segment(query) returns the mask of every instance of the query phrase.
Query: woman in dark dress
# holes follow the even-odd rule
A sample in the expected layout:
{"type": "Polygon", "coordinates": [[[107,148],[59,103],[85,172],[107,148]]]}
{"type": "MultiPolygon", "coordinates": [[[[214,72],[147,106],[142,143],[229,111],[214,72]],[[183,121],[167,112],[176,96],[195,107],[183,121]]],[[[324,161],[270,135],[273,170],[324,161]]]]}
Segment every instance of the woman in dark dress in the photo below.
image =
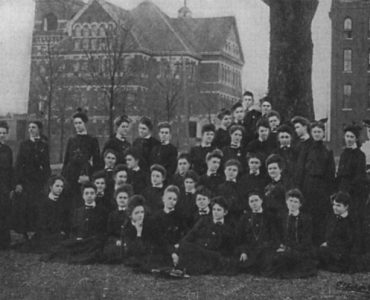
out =
{"type": "Polygon", "coordinates": [[[308,150],[304,168],[303,187],[302,192],[305,198],[305,205],[304,210],[311,215],[313,227],[313,241],[316,246],[319,246],[324,236],[324,229],[321,222],[326,219],[327,215],[330,211],[330,196],[334,191],[335,167],[334,156],[333,152],[326,147],[324,143],[325,131],[325,124],[320,121],[311,124],[311,135],[313,139],[313,144],[308,150]]]}
{"type": "Polygon", "coordinates": [[[224,109],[221,110],[217,116],[217,117],[220,121],[220,127],[216,130],[215,137],[213,141],[213,146],[219,149],[221,149],[230,145],[230,135],[228,129],[232,122],[232,114],[230,110],[224,108],[224,109]]]}
{"type": "Polygon", "coordinates": [[[73,123],[77,134],[69,139],[67,145],[63,163],[62,174],[66,179],[69,186],[69,195],[72,199],[72,208],[81,207],[83,204],[80,197],[80,190],[81,184],[90,180],[90,177],[94,171],[99,170],[100,160],[99,144],[97,138],[92,136],[87,133],[86,124],[88,121],[87,115],[79,109],[78,112],[73,115],[73,123]]]}
{"type": "Polygon", "coordinates": [[[116,127],[116,134],[112,137],[104,144],[102,154],[108,149],[114,150],[117,155],[117,164],[125,164],[125,155],[127,151],[131,148],[131,145],[127,138],[130,127],[131,120],[126,115],[122,115],[114,120],[114,123],[116,127]]]}
{"type": "Polygon", "coordinates": [[[82,185],[82,197],[84,201],[84,206],[76,209],[75,210],[72,216],[70,232],[70,237],[52,249],[50,253],[42,257],[40,260],[52,262],[65,262],[73,264],[86,264],[95,263],[101,261],[102,253],[106,237],[106,231],[107,217],[106,212],[97,206],[95,201],[97,188],[92,182],[87,182],[82,185]]]}
{"type": "Polygon", "coordinates": [[[9,230],[10,228],[11,206],[9,195],[11,190],[13,189],[13,156],[11,148],[5,144],[8,135],[9,129],[8,124],[4,121],[0,121],[0,249],[4,249],[8,247],[10,243],[10,234],[9,230]]]}
{"type": "Polygon", "coordinates": [[[122,263],[124,259],[124,229],[129,221],[129,217],[127,213],[127,210],[129,199],[132,196],[133,190],[132,186],[130,184],[126,184],[116,190],[114,196],[117,206],[117,208],[111,212],[108,217],[107,226],[107,241],[104,248],[103,262],[110,263],[122,263]]]}
{"type": "Polygon", "coordinates": [[[218,274],[228,274],[232,268],[232,264],[230,264],[230,259],[234,244],[234,235],[231,227],[224,221],[228,211],[228,207],[225,199],[222,196],[213,198],[212,211],[212,217],[201,218],[198,222],[187,234],[180,243],[180,246],[176,253],[172,255],[174,265],[191,275],[215,273],[218,274]]]}
{"type": "Polygon", "coordinates": [[[336,180],[337,186],[337,190],[348,192],[351,196],[352,200],[352,205],[351,209],[354,214],[362,218],[367,194],[366,187],[366,158],[364,153],[360,149],[360,144],[359,137],[360,139],[361,126],[352,125],[346,127],[344,130],[344,134],[345,148],[340,156],[336,180]]]}
{"type": "Polygon", "coordinates": [[[317,275],[317,262],[314,258],[314,255],[312,241],[312,224],[310,216],[302,213],[300,209],[303,203],[303,195],[298,189],[294,189],[287,192],[286,199],[287,211],[281,214],[279,220],[281,233],[280,238],[280,245],[273,256],[272,255],[269,259],[268,267],[263,275],[270,277],[281,278],[304,278],[317,275]]]}
{"type": "Polygon", "coordinates": [[[15,228],[24,233],[28,231],[30,238],[37,228],[38,220],[38,209],[40,204],[40,200],[43,198],[47,181],[51,173],[49,155],[49,147],[47,142],[41,133],[42,125],[40,121],[33,121],[29,123],[28,131],[29,133],[29,139],[21,142],[19,148],[15,166],[16,176],[16,184],[15,191],[17,195],[21,195],[24,201],[18,208],[18,217],[24,221],[25,228],[15,228]]]}
{"type": "Polygon", "coordinates": [[[223,148],[222,147],[223,157],[223,161],[224,163],[231,159],[235,159],[239,161],[241,166],[241,168],[239,171],[239,176],[243,174],[243,172],[246,168],[247,163],[246,160],[246,151],[243,145],[244,127],[240,125],[232,125],[229,130],[230,136],[230,140],[231,140],[230,144],[223,148]]]}
{"type": "Polygon", "coordinates": [[[150,156],[152,151],[154,147],[160,145],[160,142],[155,138],[152,135],[153,128],[154,126],[151,120],[147,117],[141,117],[139,124],[139,129],[138,127],[139,136],[133,143],[133,151],[137,153],[140,158],[139,165],[141,169],[147,172],[150,170],[150,156]]]}

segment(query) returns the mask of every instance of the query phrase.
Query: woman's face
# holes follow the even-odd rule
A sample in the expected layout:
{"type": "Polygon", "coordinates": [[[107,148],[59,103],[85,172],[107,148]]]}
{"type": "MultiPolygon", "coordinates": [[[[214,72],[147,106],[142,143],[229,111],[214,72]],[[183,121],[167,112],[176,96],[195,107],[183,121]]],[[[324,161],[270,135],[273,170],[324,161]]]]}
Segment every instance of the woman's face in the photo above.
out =
{"type": "Polygon", "coordinates": [[[83,191],[83,199],[85,203],[85,205],[91,205],[95,202],[96,196],[96,191],[92,188],[88,187],[90,188],[85,188],[83,191]]]}
{"type": "Polygon", "coordinates": [[[172,192],[167,192],[163,195],[163,199],[164,207],[170,210],[174,209],[177,202],[177,197],[176,193],[172,192]]]}
{"type": "Polygon", "coordinates": [[[0,127],[0,143],[4,143],[4,142],[7,138],[8,134],[8,130],[6,128],[0,127]]]}
{"type": "Polygon", "coordinates": [[[178,169],[179,174],[183,175],[184,174],[190,169],[190,164],[188,160],[184,158],[182,158],[178,160],[178,165],[177,163],[178,169]]]}
{"type": "Polygon", "coordinates": [[[97,193],[104,193],[106,187],[106,183],[104,178],[96,178],[98,179],[94,180],[94,183],[97,189],[97,193]]]}
{"type": "Polygon", "coordinates": [[[115,176],[115,183],[118,185],[122,185],[126,183],[127,183],[128,178],[128,174],[127,174],[126,170],[122,170],[122,171],[117,172],[115,176]]]}
{"type": "Polygon", "coordinates": [[[298,211],[300,209],[301,205],[300,199],[296,197],[288,197],[286,201],[287,207],[289,211],[298,211]]]}
{"type": "Polygon", "coordinates": [[[255,212],[259,211],[262,207],[262,202],[263,202],[259,195],[251,195],[248,200],[250,208],[251,208],[252,212],[255,212]]]}
{"type": "Polygon", "coordinates": [[[40,134],[40,130],[38,126],[34,123],[30,123],[28,127],[28,131],[30,136],[33,137],[38,137],[40,134]]]}
{"type": "Polygon", "coordinates": [[[145,213],[144,207],[142,206],[138,206],[133,209],[133,210],[130,217],[131,217],[132,222],[137,223],[142,223],[144,219],[145,213]]]}
{"type": "Polygon", "coordinates": [[[226,216],[227,212],[223,207],[216,203],[216,204],[213,205],[212,210],[212,215],[214,220],[217,221],[221,220],[226,216]]]}
{"type": "Polygon", "coordinates": [[[325,135],[325,133],[323,129],[318,127],[313,127],[311,130],[311,134],[314,141],[322,141],[324,139],[325,135]]]}
{"type": "Polygon", "coordinates": [[[234,144],[238,144],[236,145],[240,144],[243,136],[241,131],[239,130],[235,130],[231,135],[231,143],[234,144]]]}
{"type": "Polygon", "coordinates": [[[286,132],[280,132],[278,135],[278,139],[280,146],[290,146],[291,144],[292,138],[290,134],[286,132]]]}
{"type": "Polygon", "coordinates": [[[83,122],[81,118],[74,118],[73,120],[73,124],[75,128],[76,132],[76,133],[80,133],[86,131],[86,127],[84,122],[83,122]]]}
{"type": "Polygon", "coordinates": [[[140,122],[138,129],[139,135],[142,139],[143,138],[147,137],[150,133],[150,132],[149,128],[145,125],[141,123],[140,122]]]}
{"type": "Polygon", "coordinates": [[[126,137],[128,135],[129,129],[129,123],[125,122],[122,122],[117,128],[117,134],[118,134],[123,137],[126,137]]]}
{"type": "Polygon", "coordinates": [[[357,141],[357,139],[354,133],[350,131],[346,131],[348,132],[345,132],[344,138],[346,147],[353,147],[357,141]]]}
{"type": "Polygon", "coordinates": [[[127,206],[129,199],[129,195],[125,192],[121,192],[117,194],[116,199],[117,206],[121,208],[127,207],[127,206]]]}
{"type": "Polygon", "coordinates": [[[58,181],[57,179],[51,187],[51,190],[52,194],[56,196],[60,196],[62,194],[64,186],[64,182],[63,181],[58,179],[58,181]]]}
{"type": "Polygon", "coordinates": [[[104,158],[105,166],[106,168],[110,168],[113,169],[116,164],[117,159],[115,155],[112,153],[107,153],[104,158]]]}

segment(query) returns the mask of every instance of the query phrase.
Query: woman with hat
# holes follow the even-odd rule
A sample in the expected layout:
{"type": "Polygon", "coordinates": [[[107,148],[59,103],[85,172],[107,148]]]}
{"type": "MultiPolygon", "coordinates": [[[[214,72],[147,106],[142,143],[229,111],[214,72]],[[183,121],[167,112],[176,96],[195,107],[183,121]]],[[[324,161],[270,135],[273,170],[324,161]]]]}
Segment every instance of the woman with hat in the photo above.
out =
{"type": "Polygon", "coordinates": [[[29,138],[21,142],[19,148],[16,160],[15,168],[16,182],[15,191],[17,195],[23,195],[25,200],[20,207],[18,207],[17,215],[20,219],[18,223],[19,227],[17,230],[27,235],[28,238],[32,236],[35,231],[38,224],[38,218],[37,214],[40,200],[44,198],[43,195],[44,189],[51,173],[49,155],[49,147],[47,142],[42,135],[42,123],[39,121],[30,121],[28,128],[29,138]]]}
{"type": "Polygon", "coordinates": [[[340,156],[340,157],[336,180],[337,184],[337,189],[341,191],[348,192],[351,196],[353,202],[352,204],[353,212],[361,217],[366,199],[366,161],[365,154],[360,149],[361,144],[360,140],[361,126],[354,124],[344,127],[344,137],[345,147],[340,156]]]}
{"type": "Polygon", "coordinates": [[[80,185],[85,182],[89,181],[90,177],[94,171],[99,170],[100,159],[99,144],[97,138],[92,136],[87,133],[86,124],[88,121],[88,115],[79,108],[73,116],[73,124],[76,132],[75,136],[69,138],[67,145],[63,163],[62,174],[67,181],[71,198],[73,202],[71,204],[74,208],[79,207],[83,204],[80,198],[80,185]]]}

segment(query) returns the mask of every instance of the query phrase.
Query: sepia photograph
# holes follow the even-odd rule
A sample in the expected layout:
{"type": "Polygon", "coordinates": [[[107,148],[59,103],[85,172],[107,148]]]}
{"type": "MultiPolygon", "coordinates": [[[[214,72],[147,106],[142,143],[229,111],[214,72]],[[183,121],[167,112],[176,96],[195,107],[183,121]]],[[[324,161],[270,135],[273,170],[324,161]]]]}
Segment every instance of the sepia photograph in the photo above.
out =
{"type": "Polygon", "coordinates": [[[0,300],[173,299],[370,299],[370,0],[0,0],[0,300]]]}

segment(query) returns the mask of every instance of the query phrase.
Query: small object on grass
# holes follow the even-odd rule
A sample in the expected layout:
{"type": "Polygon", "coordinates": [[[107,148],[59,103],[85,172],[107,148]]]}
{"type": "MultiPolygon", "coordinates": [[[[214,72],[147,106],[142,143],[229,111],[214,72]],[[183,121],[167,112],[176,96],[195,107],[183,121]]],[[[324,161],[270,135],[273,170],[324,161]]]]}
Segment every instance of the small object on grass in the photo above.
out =
{"type": "Polygon", "coordinates": [[[355,292],[360,293],[370,294],[370,285],[367,285],[369,286],[354,283],[350,283],[341,281],[338,281],[336,284],[336,288],[340,290],[351,292],[355,292]]]}

